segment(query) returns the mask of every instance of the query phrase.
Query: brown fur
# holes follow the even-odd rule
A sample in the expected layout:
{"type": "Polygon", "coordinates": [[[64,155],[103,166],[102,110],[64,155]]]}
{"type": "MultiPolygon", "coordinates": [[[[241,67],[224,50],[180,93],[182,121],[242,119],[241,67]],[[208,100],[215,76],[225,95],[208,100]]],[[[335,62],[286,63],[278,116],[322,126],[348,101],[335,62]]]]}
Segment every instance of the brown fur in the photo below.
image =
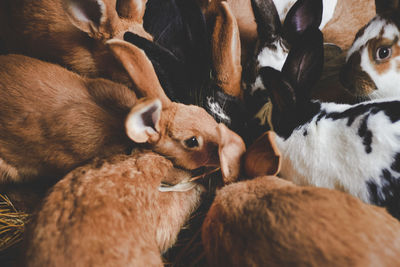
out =
{"type": "Polygon", "coordinates": [[[327,102],[343,103],[347,103],[351,104],[356,102],[356,98],[344,87],[340,81],[340,74],[342,66],[345,64],[346,52],[341,51],[338,48],[328,44],[324,44],[324,63],[322,75],[320,79],[315,86],[311,89],[311,98],[327,102]]]}
{"type": "Polygon", "coordinates": [[[244,170],[247,176],[251,177],[255,177],[263,175],[276,175],[279,173],[281,165],[281,154],[275,143],[275,133],[271,131],[268,131],[255,140],[253,144],[249,147],[244,156],[244,170]]]}
{"type": "Polygon", "coordinates": [[[214,69],[217,85],[227,94],[238,97],[242,96],[241,83],[241,78],[242,70],[240,58],[241,54],[239,31],[237,23],[229,5],[225,2],[221,2],[218,15],[216,16],[216,20],[212,37],[212,57],[214,65],[214,69]]]}
{"type": "Polygon", "coordinates": [[[338,191],[321,188],[295,186],[291,183],[272,176],[265,176],[249,181],[241,182],[224,187],[218,192],[214,202],[208,213],[202,228],[202,237],[206,255],[211,266],[398,266],[400,262],[399,256],[400,250],[400,223],[388,214],[384,209],[366,204],[351,196],[338,191]]]}
{"type": "MultiPolygon", "coordinates": [[[[343,49],[348,49],[351,45],[355,35],[359,29],[375,16],[375,0],[338,0],[334,15],[333,17],[322,30],[324,35],[325,42],[337,44],[343,49]]],[[[257,38],[257,29],[251,5],[250,0],[227,0],[238,23],[242,45],[242,62],[247,62],[248,56],[252,54],[254,49],[257,38]]],[[[212,0],[208,1],[202,0],[198,0],[204,11],[208,19],[213,17],[216,12],[218,4],[221,0],[212,0]]]]}
{"type": "Polygon", "coordinates": [[[333,18],[328,22],[322,30],[324,35],[324,41],[329,43],[333,43],[341,47],[342,49],[347,50],[351,45],[353,43],[354,37],[359,29],[375,16],[375,0],[338,0],[333,18]]]}
{"type": "Polygon", "coordinates": [[[106,48],[105,41],[114,38],[121,39],[126,31],[131,31],[149,39],[152,37],[143,29],[142,22],[146,0],[118,0],[118,7],[115,0],[98,0],[105,5],[106,9],[99,24],[92,22],[87,25],[75,19],[67,12],[69,3],[93,3],[90,8],[92,15],[100,12],[93,5],[97,1],[79,0],[42,0],[38,1],[26,0],[1,0],[0,5],[0,38],[4,43],[4,47],[10,53],[22,54],[52,62],[57,63],[85,76],[107,78],[130,85],[130,81],[123,69],[119,68],[119,64],[106,48]]]}
{"type": "Polygon", "coordinates": [[[341,74],[341,81],[346,87],[349,92],[355,96],[360,97],[364,97],[372,92],[377,89],[376,85],[369,75],[362,69],[360,64],[361,60],[361,56],[358,51],[353,53],[347,61],[342,67],[341,74]]]}
{"type": "Polygon", "coordinates": [[[202,166],[214,166],[223,163],[222,171],[226,182],[235,180],[239,173],[241,157],[245,150],[244,144],[240,137],[221,124],[217,123],[205,110],[199,107],[173,103],[165,96],[150,62],[142,50],[131,45],[130,56],[126,56],[125,62],[138,72],[130,73],[133,82],[137,87],[141,87],[144,96],[157,97],[162,100],[162,110],[159,116],[151,115],[157,126],[151,134],[146,129],[138,128],[144,132],[145,139],[132,133],[133,126],[128,122],[131,117],[155,103],[153,99],[144,99],[137,103],[135,94],[126,87],[116,83],[102,79],[85,79],[56,65],[19,55],[0,56],[0,157],[2,160],[1,183],[9,179],[13,181],[40,176],[52,178],[59,177],[79,165],[97,156],[104,156],[127,152],[134,146],[134,142],[147,142],[156,151],[171,158],[177,165],[189,169],[195,169],[202,166]],[[193,136],[202,140],[201,145],[192,149],[185,147],[184,140],[193,136]],[[129,62],[132,55],[137,61],[129,62]],[[140,73],[143,69],[147,75],[140,73]],[[159,86],[152,89],[152,85],[159,86]],[[18,172],[16,176],[14,169],[18,172]]]}
{"type": "Polygon", "coordinates": [[[172,163],[163,157],[151,152],[127,156],[119,155],[107,160],[97,160],[90,164],[76,169],[55,185],[46,199],[29,229],[26,238],[27,249],[24,266],[159,266],[163,266],[160,253],[172,246],[180,229],[190,214],[198,206],[202,189],[198,186],[186,192],[159,192],[158,188],[161,181],[169,182],[170,178],[174,180],[187,178],[190,174],[172,166],[172,163]]]}
{"type": "Polygon", "coordinates": [[[395,40],[391,40],[384,38],[383,39],[381,34],[379,37],[369,40],[367,44],[369,57],[370,61],[374,63],[374,67],[378,74],[382,74],[390,70],[391,66],[390,58],[387,59],[382,61],[378,61],[376,58],[376,53],[378,48],[384,46],[390,47],[392,51],[391,59],[399,56],[400,54],[400,48],[396,43],[398,42],[397,37],[395,40]]]}

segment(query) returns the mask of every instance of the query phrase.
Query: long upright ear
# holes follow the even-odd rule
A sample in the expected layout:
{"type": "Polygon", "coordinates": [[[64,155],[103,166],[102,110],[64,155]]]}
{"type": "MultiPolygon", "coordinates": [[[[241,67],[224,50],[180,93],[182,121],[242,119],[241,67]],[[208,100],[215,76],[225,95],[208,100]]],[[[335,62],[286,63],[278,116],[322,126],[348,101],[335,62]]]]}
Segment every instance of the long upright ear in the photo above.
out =
{"type": "Polygon", "coordinates": [[[159,123],[161,115],[162,106],[161,102],[157,99],[143,99],[137,104],[133,107],[131,111],[128,115],[125,124],[126,130],[128,137],[132,139],[135,143],[142,143],[150,141],[157,141],[159,138],[160,128],[159,123]]]}
{"type": "Polygon", "coordinates": [[[292,7],[287,14],[284,22],[283,31],[283,35],[285,39],[289,42],[289,44],[293,45],[297,38],[307,29],[311,27],[318,28],[321,22],[322,18],[322,13],[323,7],[322,0],[298,0],[292,7]]]}
{"type": "Polygon", "coordinates": [[[256,22],[258,35],[261,43],[265,44],[273,43],[281,32],[281,25],[280,18],[273,0],[251,0],[252,7],[256,22]]]}
{"type": "Polygon", "coordinates": [[[113,19],[115,11],[113,10],[108,10],[108,8],[103,0],[66,0],[62,2],[63,8],[68,17],[73,25],[82,31],[93,35],[100,31],[101,31],[101,26],[105,25],[109,20],[113,19]]]}
{"type": "Polygon", "coordinates": [[[145,54],[144,51],[129,43],[118,39],[113,39],[106,42],[109,48],[114,55],[121,63],[129,75],[137,90],[137,93],[142,96],[152,98],[159,98],[164,106],[168,106],[171,102],[165,94],[160,84],[152,64],[145,54]]]}
{"type": "Polygon", "coordinates": [[[140,24],[143,20],[143,17],[145,12],[147,0],[117,0],[116,7],[118,13],[120,17],[125,18],[136,19],[140,24]]]}
{"type": "Polygon", "coordinates": [[[197,0],[175,0],[181,13],[184,32],[185,36],[181,36],[186,40],[182,48],[186,55],[184,60],[188,62],[193,74],[191,79],[195,79],[197,83],[202,83],[205,79],[209,78],[210,58],[204,56],[204,54],[210,53],[210,48],[208,32],[205,18],[200,8],[197,0]]]}
{"type": "Polygon", "coordinates": [[[399,10],[400,8],[399,0],[375,0],[376,12],[376,14],[381,15],[394,10],[399,10]]]}
{"type": "Polygon", "coordinates": [[[282,73],[287,81],[290,83],[295,92],[297,99],[302,98],[308,98],[311,89],[319,79],[322,73],[324,56],[323,45],[323,37],[321,31],[317,28],[310,28],[304,32],[298,40],[292,47],[282,69],[282,73]]]}
{"type": "Polygon", "coordinates": [[[217,16],[212,37],[212,58],[214,66],[215,76],[217,85],[227,94],[233,96],[238,97],[242,95],[241,86],[241,79],[242,69],[240,60],[241,54],[239,31],[236,20],[227,2],[221,2],[219,12],[217,16]]]}
{"type": "Polygon", "coordinates": [[[246,149],[245,145],[242,139],[236,134],[228,129],[224,124],[220,123],[217,127],[217,132],[218,130],[220,144],[219,145],[219,155],[222,175],[225,183],[230,183],[236,181],[240,173],[241,167],[241,161],[246,149]]]}

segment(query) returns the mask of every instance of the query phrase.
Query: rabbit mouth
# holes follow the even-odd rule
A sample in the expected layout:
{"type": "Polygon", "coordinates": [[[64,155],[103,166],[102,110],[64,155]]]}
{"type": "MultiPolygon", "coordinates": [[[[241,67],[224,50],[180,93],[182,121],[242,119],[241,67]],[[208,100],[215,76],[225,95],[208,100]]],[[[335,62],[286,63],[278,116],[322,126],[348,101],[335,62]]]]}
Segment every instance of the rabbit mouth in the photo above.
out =
{"type": "Polygon", "coordinates": [[[189,176],[183,180],[178,183],[175,184],[166,182],[167,181],[162,181],[158,189],[161,192],[185,192],[190,190],[199,185],[202,185],[203,183],[204,178],[210,175],[215,173],[220,170],[220,167],[212,166],[203,166],[196,169],[190,171],[190,176],[189,176]]]}

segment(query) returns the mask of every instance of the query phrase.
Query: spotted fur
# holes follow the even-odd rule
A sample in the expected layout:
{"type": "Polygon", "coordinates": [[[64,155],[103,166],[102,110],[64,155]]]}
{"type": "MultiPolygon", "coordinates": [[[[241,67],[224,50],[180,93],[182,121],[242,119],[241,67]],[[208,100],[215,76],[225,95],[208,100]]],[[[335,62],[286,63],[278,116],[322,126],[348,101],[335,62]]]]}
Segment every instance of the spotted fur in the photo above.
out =
{"type": "Polygon", "coordinates": [[[308,95],[308,90],[318,79],[323,62],[322,51],[322,34],[317,30],[310,29],[292,49],[289,54],[281,72],[268,67],[261,70],[262,80],[265,87],[272,88],[271,98],[273,105],[272,120],[273,126],[277,134],[276,144],[282,155],[281,176],[300,185],[311,185],[341,190],[357,197],[366,202],[386,207],[390,213],[400,219],[400,151],[400,100],[393,99],[375,100],[354,105],[349,105],[311,101],[308,95]]]}
{"type": "Polygon", "coordinates": [[[399,30],[400,22],[398,18],[399,13],[399,9],[394,8],[389,11],[385,9],[381,11],[366,25],[358,32],[352,46],[349,50],[347,55],[346,64],[342,69],[341,80],[351,93],[360,98],[376,99],[388,97],[400,97],[400,87],[397,85],[400,84],[400,32],[399,30]],[[384,48],[390,50],[390,54],[383,59],[379,59],[379,51],[384,48]]]}

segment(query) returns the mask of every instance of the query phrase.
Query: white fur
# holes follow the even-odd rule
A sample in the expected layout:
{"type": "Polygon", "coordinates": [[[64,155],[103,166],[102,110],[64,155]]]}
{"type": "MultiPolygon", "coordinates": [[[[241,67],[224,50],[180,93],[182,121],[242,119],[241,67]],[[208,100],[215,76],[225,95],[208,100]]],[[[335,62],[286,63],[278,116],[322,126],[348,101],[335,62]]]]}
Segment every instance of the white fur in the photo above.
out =
{"type": "MultiPolygon", "coordinates": [[[[92,21],[93,20],[89,17],[87,15],[86,11],[81,8],[82,7],[78,5],[73,1],[68,1],[70,12],[70,14],[74,16],[76,20],[86,24],[90,24],[92,21]]],[[[100,12],[102,15],[100,21],[100,23],[104,23],[106,18],[104,15],[106,11],[106,7],[103,1],[101,0],[96,0],[100,8],[100,12]]]]}
{"type": "Polygon", "coordinates": [[[274,51],[267,47],[264,47],[258,55],[257,58],[260,67],[264,67],[268,66],[280,71],[282,68],[285,62],[286,58],[288,54],[288,50],[282,43],[280,39],[279,39],[272,44],[276,46],[276,51],[274,51]]]}
{"type": "MultiPolygon", "coordinates": [[[[276,143],[282,154],[282,163],[281,176],[301,185],[311,185],[342,190],[351,194],[369,203],[369,195],[366,181],[374,178],[377,185],[381,184],[379,177],[386,167],[389,171],[395,155],[400,151],[400,122],[392,123],[388,117],[382,112],[369,116],[367,127],[373,132],[372,145],[372,152],[367,154],[362,143],[363,139],[358,134],[358,129],[364,115],[357,117],[351,126],[347,126],[347,119],[341,119],[335,120],[323,118],[316,124],[317,115],[310,123],[306,124],[295,130],[289,138],[285,140],[280,137],[276,137],[276,143]],[[307,136],[302,135],[307,129],[307,136]]],[[[351,105],[341,105],[333,103],[322,103],[321,109],[330,112],[342,112],[351,107],[351,105]]]]}
{"type": "Polygon", "coordinates": [[[366,27],[362,36],[355,40],[352,46],[348,51],[346,60],[348,60],[351,55],[355,52],[360,50],[369,40],[378,36],[383,27],[386,23],[386,21],[382,18],[380,16],[376,16],[375,18],[371,20],[370,24],[366,27]]]}
{"type": "MultiPolygon", "coordinates": [[[[337,3],[337,0],[323,0],[323,14],[320,29],[323,29],[326,24],[332,19],[337,3]]],[[[283,22],[287,14],[290,9],[294,4],[297,0],[274,0],[274,3],[278,12],[281,21],[283,22]]]]}
{"type": "MultiPolygon", "coordinates": [[[[369,96],[372,99],[376,99],[388,97],[400,96],[400,71],[397,69],[400,64],[400,56],[390,58],[389,61],[390,66],[388,70],[382,73],[378,73],[375,68],[376,63],[371,61],[368,50],[369,41],[374,38],[377,38],[383,29],[383,33],[382,37],[393,41],[396,37],[400,37],[400,33],[399,30],[395,24],[386,24],[385,20],[378,16],[371,21],[371,22],[361,37],[357,39],[349,51],[347,57],[348,59],[354,52],[359,51],[361,56],[361,61],[360,65],[362,70],[366,72],[374,82],[378,90],[373,91],[369,96]]],[[[400,39],[396,44],[400,47],[400,39]]]]}
{"type": "Polygon", "coordinates": [[[210,110],[213,114],[217,116],[225,122],[229,124],[230,122],[231,124],[231,120],[228,115],[227,116],[223,109],[219,104],[220,103],[215,102],[212,97],[207,97],[207,104],[210,110]]]}

